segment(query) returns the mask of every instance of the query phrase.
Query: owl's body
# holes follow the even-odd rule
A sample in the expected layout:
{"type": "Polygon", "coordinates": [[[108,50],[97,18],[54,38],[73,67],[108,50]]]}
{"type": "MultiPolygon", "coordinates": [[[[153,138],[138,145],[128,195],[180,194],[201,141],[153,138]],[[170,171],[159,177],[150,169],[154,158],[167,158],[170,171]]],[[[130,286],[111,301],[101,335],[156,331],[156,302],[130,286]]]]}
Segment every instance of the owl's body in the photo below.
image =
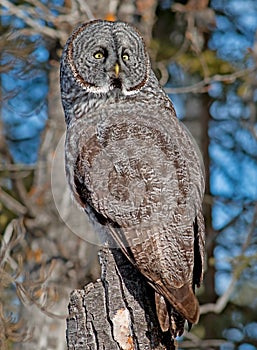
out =
{"type": "Polygon", "coordinates": [[[204,247],[204,226],[201,211],[201,205],[204,188],[204,178],[198,152],[191,137],[178,121],[172,104],[160,86],[150,66],[150,61],[140,34],[133,27],[121,22],[94,21],[81,26],[73,32],[65,47],[61,63],[61,81],[62,99],[67,125],[66,148],[66,173],[74,198],[96,224],[97,230],[111,234],[117,244],[132,263],[148,280],[156,292],[156,308],[162,331],[170,330],[175,337],[182,332],[185,318],[190,323],[197,323],[199,315],[199,307],[194,292],[195,285],[199,285],[202,279],[204,247]],[[173,310],[168,310],[170,304],[173,310]]]}

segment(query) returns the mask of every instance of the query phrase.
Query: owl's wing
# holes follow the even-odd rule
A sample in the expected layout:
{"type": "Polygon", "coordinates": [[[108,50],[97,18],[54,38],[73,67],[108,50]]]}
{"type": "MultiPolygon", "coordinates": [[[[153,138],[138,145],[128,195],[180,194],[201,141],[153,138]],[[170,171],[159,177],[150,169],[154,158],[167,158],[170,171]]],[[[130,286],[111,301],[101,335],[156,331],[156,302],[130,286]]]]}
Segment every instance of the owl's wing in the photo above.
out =
{"type": "Polygon", "coordinates": [[[160,109],[151,110],[152,114],[158,116],[154,119],[149,114],[149,110],[140,109],[140,113],[135,113],[135,106],[127,105],[121,108],[111,107],[90,116],[90,123],[86,128],[82,117],[68,127],[66,142],[66,172],[74,196],[83,208],[108,230],[131,263],[146,277],[157,293],[161,295],[186,319],[191,323],[196,323],[199,315],[199,307],[194,292],[195,285],[199,285],[202,278],[204,233],[200,210],[203,188],[203,177],[199,160],[191,140],[175,119],[171,119],[170,111],[161,111],[162,123],[158,122],[160,118],[160,109]]]}
{"type": "Polygon", "coordinates": [[[192,246],[187,248],[187,243],[182,241],[175,247],[172,242],[165,241],[165,235],[160,238],[154,236],[154,234],[145,241],[136,246],[131,246],[130,248],[137,267],[141,273],[145,275],[152,286],[160,295],[164,296],[167,301],[190,323],[197,323],[199,316],[199,305],[197,299],[194,294],[195,285],[199,285],[202,278],[203,270],[202,252],[200,244],[202,244],[198,229],[197,218],[192,228],[192,246]]]}
{"type": "MultiPolygon", "coordinates": [[[[189,282],[184,284],[179,288],[174,287],[175,282],[173,278],[166,279],[162,280],[163,270],[168,269],[168,265],[164,266],[160,264],[157,268],[152,269],[152,265],[147,263],[147,254],[153,255],[150,247],[146,250],[141,245],[130,247],[121,228],[114,227],[112,222],[107,222],[107,226],[113,238],[129,261],[148,279],[148,283],[156,290],[155,297],[157,315],[163,332],[170,329],[174,336],[180,336],[183,332],[184,323],[185,319],[191,324],[197,323],[199,316],[199,305],[197,299],[194,294],[195,286],[199,287],[203,277],[204,257],[204,238],[205,231],[203,215],[200,211],[195,219],[193,227],[194,241],[193,248],[194,252],[193,256],[194,262],[188,266],[184,267],[192,271],[192,277],[189,282]],[[167,300],[172,305],[172,309],[167,303],[167,300]]],[[[156,249],[153,243],[152,249],[156,249]]]]}
{"type": "MultiPolygon", "coordinates": [[[[147,251],[141,245],[129,247],[124,234],[123,229],[109,219],[104,217],[93,209],[88,202],[86,211],[88,211],[92,220],[96,220],[106,227],[117,244],[129,261],[147,278],[148,282],[155,290],[155,295],[156,311],[161,328],[164,332],[170,330],[174,337],[179,336],[183,334],[185,318],[189,322],[189,326],[194,323],[198,323],[199,313],[199,305],[194,293],[195,286],[199,286],[203,276],[204,230],[204,225],[202,213],[198,213],[193,226],[194,242],[194,260],[193,264],[186,268],[193,271],[191,281],[184,284],[179,288],[173,287],[174,279],[170,278],[163,281],[161,277],[164,269],[168,269],[168,266],[157,265],[153,270],[151,264],[147,264],[147,251]]],[[[148,247],[149,259],[152,254],[151,248],[148,247]]],[[[152,248],[156,250],[156,247],[152,241],[152,248]]]]}
{"type": "Polygon", "coordinates": [[[199,285],[201,281],[203,273],[203,258],[204,236],[204,226],[202,214],[199,212],[193,227],[194,242],[192,246],[194,251],[194,262],[185,268],[192,271],[192,278],[186,283],[179,288],[174,288],[174,278],[162,279],[162,275],[169,267],[169,262],[167,265],[159,264],[162,259],[156,259],[156,263],[153,269],[150,256],[155,254],[157,248],[155,239],[146,240],[138,245],[133,246],[129,246],[127,239],[129,235],[125,228],[120,227],[108,217],[104,216],[95,209],[90,202],[90,192],[85,185],[85,183],[81,183],[75,173],[75,182],[77,194],[84,205],[85,210],[93,221],[97,221],[109,231],[116,243],[130,262],[148,279],[148,283],[156,290],[156,309],[161,328],[164,331],[170,330],[175,337],[183,333],[183,322],[186,318],[189,323],[197,323],[199,315],[199,309],[198,302],[194,294],[194,287],[199,285]],[[167,304],[167,300],[173,306],[171,307],[167,304]]]}

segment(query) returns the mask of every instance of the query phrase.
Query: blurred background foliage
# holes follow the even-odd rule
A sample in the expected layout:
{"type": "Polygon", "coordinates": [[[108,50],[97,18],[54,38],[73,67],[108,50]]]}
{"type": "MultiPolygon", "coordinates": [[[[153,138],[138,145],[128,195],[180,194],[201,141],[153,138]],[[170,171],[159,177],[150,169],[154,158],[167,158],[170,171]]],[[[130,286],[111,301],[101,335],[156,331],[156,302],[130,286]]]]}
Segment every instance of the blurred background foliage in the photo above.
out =
{"type": "MultiPolygon", "coordinates": [[[[96,259],[91,257],[97,252],[83,245],[83,252],[75,255],[59,242],[56,233],[62,224],[54,208],[48,177],[55,148],[64,130],[63,116],[59,103],[58,70],[61,50],[72,28],[79,22],[98,17],[113,20],[117,18],[129,20],[139,27],[146,38],[155,72],[174,103],[178,116],[190,129],[201,149],[206,171],[206,192],[204,203],[207,232],[207,253],[205,281],[198,294],[202,306],[200,323],[181,339],[180,349],[191,349],[252,350],[257,349],[257,129],[256,107],[257,93],[256,61],[257,57],[257,2],[253,0],[204,0],[174,1],[170,0],[104,1],[103,8],[92,1],[48,0],[2,0],[0,30],[1,87],[0,192],[0,220],[1,240],[0,263],[0,347],[9,349],[18,348],[22,342],[29,343],[33,333],[30,328],[34,321],[27,322],[23,305],[29,308],[33,304],[48,317],[54,317],[49,310],[56,310],[55,302],[63,297],[55,288],[63,279],[70,284],[70,288],[81,287],[84,283],[97,277],[96,259]],[[65,272],[57,269],[53,283],[48,281],[54,267],[53,263],[60,260],[65,266],[65,272]],[[58,227],[54,226],[53,234],[49,233],[53,220],[58,227]]],[[[51,349],[49,345],[39,349],[51,349]]]]}

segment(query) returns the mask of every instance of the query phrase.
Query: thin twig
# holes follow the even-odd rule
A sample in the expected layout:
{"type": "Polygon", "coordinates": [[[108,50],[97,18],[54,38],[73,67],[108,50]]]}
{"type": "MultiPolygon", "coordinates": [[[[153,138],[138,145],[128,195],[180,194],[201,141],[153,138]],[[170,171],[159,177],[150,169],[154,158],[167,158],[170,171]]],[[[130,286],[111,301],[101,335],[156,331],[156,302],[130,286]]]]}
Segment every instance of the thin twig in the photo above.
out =
{"type": "Polygon", "coordinates": [[[245,76],[256,71],[257,67],[253,67],[249,68],[234,72],[235,73],[227,74],[223,75],[217,74],[211,77],[207,77],[201,81],[189,86],[173,88],[167,87],[169,88],[165,88],[166,93],[174,94],[187,93],[197,93],[206,92],[206,88],[210,88],[208,87],[214,82],[227,82],[232,83],[237,79],[245,76]]]}
{"type": "MultiPolygon", "coordinates": [[[[233,293],[238,280],[243,271],[244,270],[240,268],[239,273],[236,268],[235,268],[232,279],[227,289],[224,294],[217,299],[216,303],[211,303],[203,305],[200,308],[200,312],[201,314],[205,314],[209,312],[213,312],[217,314],[220,314],[225,308],[232,294],[233,293]]],[[[247,248],[250,246],[254,232],[256,227],[257,215],[257,204],[254,209],[254,213],[252,222],[249,228],[249,231],[241,248],[241,253],[238,258],[244,254],[245,254],[247,248]]]]}
{"type": "Polygon", "coordinates": [[[236,275],[234,275],[225,293],[221,296],[220,296],[216,302],[217,303],[210,303],[203,305],[201,305],[200,309],[200,313],[201,315],[204,314],[211,312],[218,314],[220,314],[225,308],[230,298],[230,297],[234,290],[235,286],[237,282],[237,278],[236,275]]]}
{"type": "Polygon", "coordinates": [[[26,172],[37,169],[35,168],[38,166],[34,164],[19,164],[10,163],[6,164],[0,164],[0,171],[17,172],[26,171],[26,172]]]}
{"type": "Polygon", "coordinates": [[[90,8],[87,4],[86,1],[82,0],[77,0],[78,3],[82,11],[82,13],[85,13],[89,20],[94,20],[95,18],[95,17],[92,12],[90,8]]]}
{"type": "Polygon", "coordinates": [[[250,227],[249,225],[249,230],[246,238],[244,243],[242,247],[242,254],[245,253],[245,252],[250,245],[256,228],[257,222],[257,203],[254,208],[254,212],[252,221],[250,227]]]}
{"type": "Polygon", "coordinates": [[[24,215],[28,212],[27,208],[14,198],[2,189],[0,187],[0,200],[6,208],[8,208],[10,211],[19,216],[20,215],[24,215]]]}
{"type": "Polygon", "coordinates": [[[35,30],[42,35],[47,36],[54,39],[65,40],[67,36],[66,33],[61,31],[61,30],[49,28],[49,27],[42,25],[37,21],[34,20],[28,16],[25,11],[20,8],[20,7],[13,4],[8,0],[2,0],[1,5],[7,8],[8,12],[13,15],[23,20],[28,26],[33,28],[35,30]]]}
{"type": "Polygon", "coordinates": [[[222,339],[208,339],[204,340],[199,337],[191,332],[186,332],[185,331],[184,336],[187,340],[183,340],[180,344],[183,348],[184,349],[188,348],[191,349],[210,349],[210,347],[218,347],[223,344],[226,344],[227,342],[226,340],[222,339]]]}

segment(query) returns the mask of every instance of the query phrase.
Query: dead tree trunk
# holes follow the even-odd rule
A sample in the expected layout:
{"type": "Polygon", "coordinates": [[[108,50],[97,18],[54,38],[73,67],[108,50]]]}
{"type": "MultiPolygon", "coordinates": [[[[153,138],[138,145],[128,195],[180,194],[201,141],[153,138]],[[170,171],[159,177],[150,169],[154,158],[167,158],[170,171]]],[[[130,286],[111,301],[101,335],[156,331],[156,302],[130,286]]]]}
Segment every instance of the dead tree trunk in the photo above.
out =
{"type": "Polygon", "coordinates": [[[71,294],[69,308],[69,316],[67,319],[67,344],[69,350],[101,350],[105,349],[110,350],[148,350],[174,349],[176,348],[169,334],[162,333],[159,326],[155,310],[153,289],[147,283],[144,277],[128,262],[119,249],[103,249],[99,254],[99,258],[101,266],[101,278],[94,283],[90,283],[80,290],[74,290],[71,294]]]}

